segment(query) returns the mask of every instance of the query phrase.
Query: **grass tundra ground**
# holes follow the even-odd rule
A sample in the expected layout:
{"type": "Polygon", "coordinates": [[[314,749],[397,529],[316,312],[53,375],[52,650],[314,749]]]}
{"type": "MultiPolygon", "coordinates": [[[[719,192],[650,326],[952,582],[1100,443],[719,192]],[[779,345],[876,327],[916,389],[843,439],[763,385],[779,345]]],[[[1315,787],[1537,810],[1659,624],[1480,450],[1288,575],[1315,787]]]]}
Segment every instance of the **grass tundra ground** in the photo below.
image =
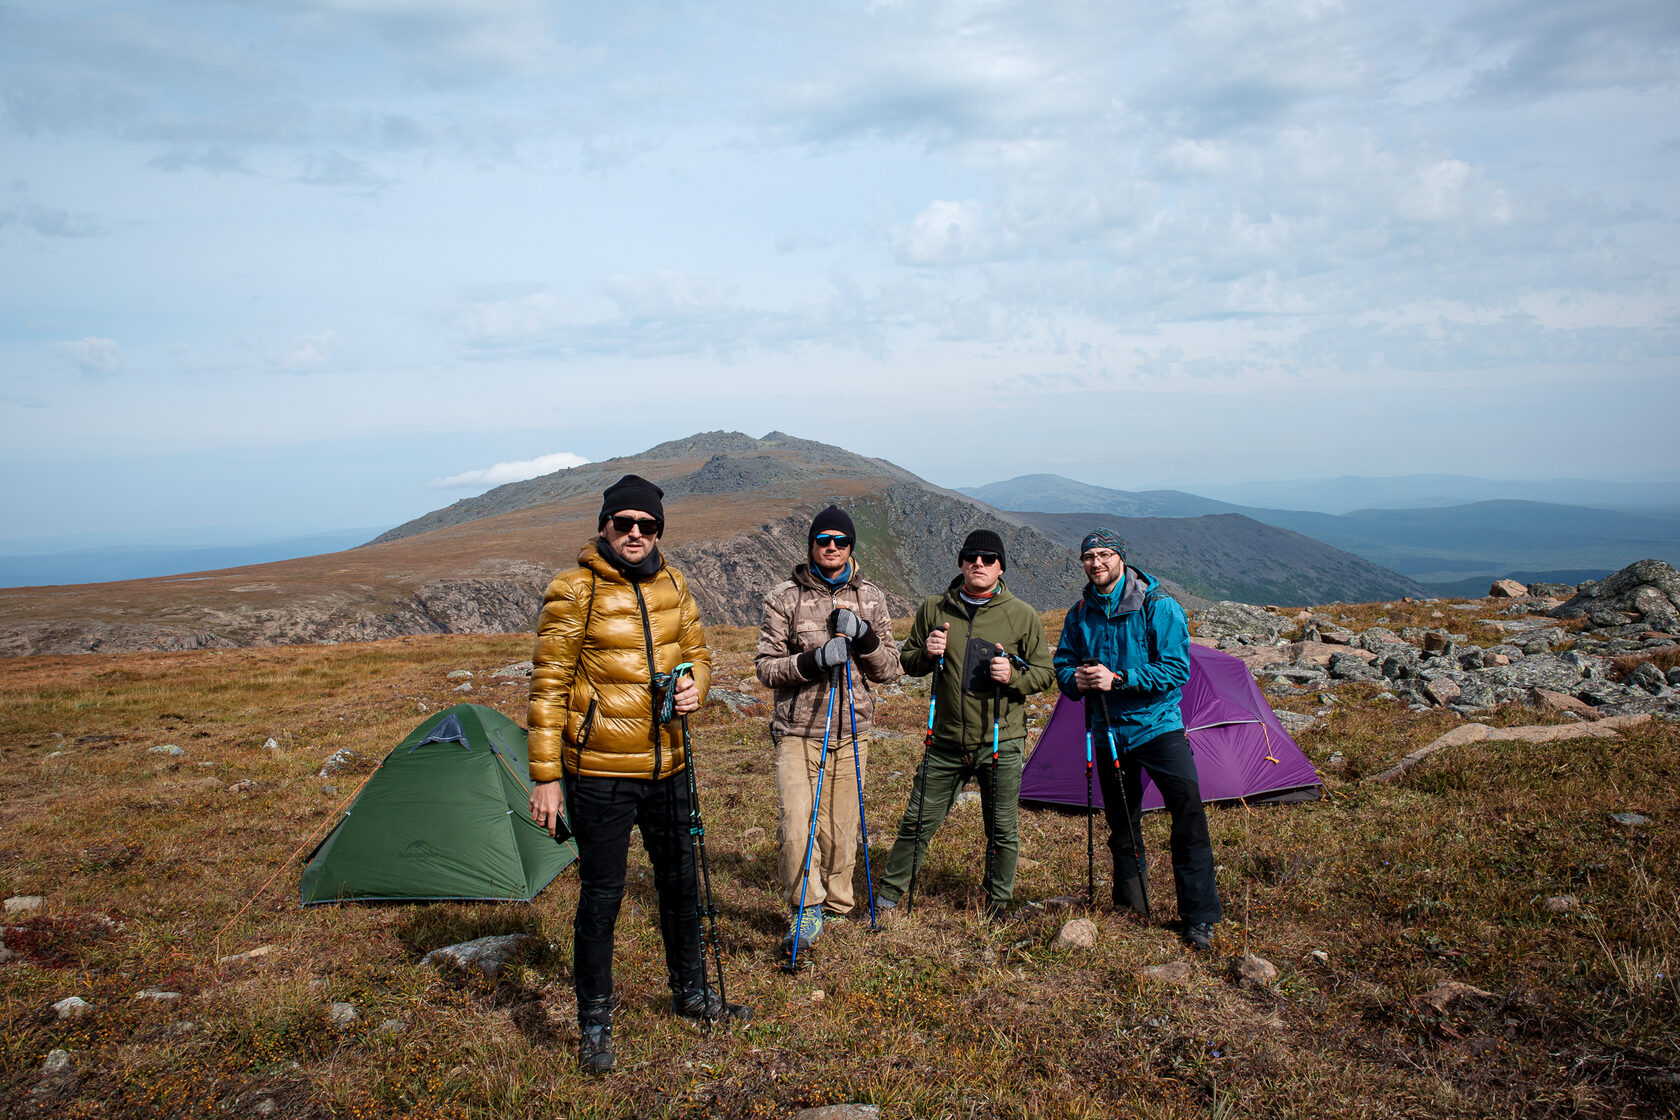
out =
{"type": "MultiPolygon", "coordinates": [[[[635,850],[617,954],[619,1070],[599,1080],[577,1074],[569,962],[576,875],[566,873],[532,904],[297,906],[299,860],[374,766],[427,712],[464,699],[492,705],[523,722],[525,686],[489,674],[529,655],[528,637],[411,638],[370,644],[191,653],[16,659],[0,663],[0,892],[44,897],[41,909],[8,915],[0,977],[0,1113],[22,1116],[784,1117],[807,1105],[872,1101],[884,1117],[1655,1116],[1680,1110],[1680,901],[1677,897],[1680,729],[1659,720],[1610,739],[1528,744],[1485,741],[1438,753],[1396,785],[1360,782],[1461,720],[1450,712],[1412,712],[1352,686],[1300,742],[1326,775],[1327,800],[1277,808],[1213,807],[1210,817],[1227,917],[1212,956],[1190,957],[1171,929],[1080,907],[1032,911],[995,927],[980,921],[977,879],[983,856],[978,809],[959,810],[934,842],[911,918],[875,934],[858,921],[823,933],[811,971],[790,978],[775,967],[785,917],[772,892],[776,804],[765,723],[710,703],[693,724],[731,995],[757,1007],[751,1026],[706,1034],[670,1016],[646,858],[635,850]],[[419,961],[428,949],[479,935],[533,933],[533,949],[494,985],[443,975],[419,961]],[[1094,950],[1049,949],[1060,923],[1088,913],[1099,926],[1094,950]],[[1275,963],[1280,977],[1268,988],[1238,983],[1231,964],[1246,951],[1275,963]],[[1148,965],[1189,961],[1185,983],[1147,979],[1148,965]],[[1426,997],[1450,980],[1478,990],[1439,1006],[1426,997]],[[52,1005],[74,995],[92,1006],[82,1018],[60,1019],[52,1005]],[[318,777],[325,759],[345,747],[357,756],[340,774],[318,777]],[[339,1001],[356,1007],[355,1021],[336,1026],[327,1013],[339,1001]],[[459,695],[451,669],[472,670],[475,691],[459,695]],[[70,1054],[61,1073],[41,1073],[52,1050],[70,1054]],[[180,992],[178,1002],[136,998],[144,990],[180,992]],[[217,960],[267,945],[266,956],[217,960]]],[[[866,791],[873,862],[881,865],[917,761],[927,696],[912,685],[885,698],[866,791]]],[[[1032,900],[1084,893],[1086,832],[1080,814],[1024,812],[1019,896],[1032,900]]],[[[718,687],[742,689],[751,672],[752,631],[713,628],[718,687]]],[[[1152,868],[1159,917],[1172,917],[1170,871],[1152,868]]],[[[1546,722],[1539,712],[1515,707],[1489,717],[1499,724],[1546,722]]],[[[1153,851],[1164,847],[1168,821],[1152,815],[1144,831],[1153,851]]],[[[1316,695],[1278,705],[1318,708],[1316,695]]]]}

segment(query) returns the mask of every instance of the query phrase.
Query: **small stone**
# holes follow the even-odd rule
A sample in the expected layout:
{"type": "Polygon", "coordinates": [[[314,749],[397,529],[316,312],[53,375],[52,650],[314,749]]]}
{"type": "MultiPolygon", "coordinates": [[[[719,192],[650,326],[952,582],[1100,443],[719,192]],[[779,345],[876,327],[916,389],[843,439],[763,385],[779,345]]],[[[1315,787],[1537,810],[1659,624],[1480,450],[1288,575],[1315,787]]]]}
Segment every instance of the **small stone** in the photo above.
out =
{"type": "Polygon", "coordinates": [[[58,1019],[63,1020],[79,1019],[90,1013],[93,1009],[92,1005],[77,996],[71,996],[57,1002],[52,1005],[58,1019]]]}
{"type": "Polygon", "coordinates": [[[1041,865],[1040,861],[1022,856],[1017,858],[1017,869],[1023,871],[1027,871],[1035,869],[1041,865]]]}
{"type": "Polygon", "coordinates": [[[1650,817],[1641,814],[1629,812],[1611,813],[1609,819],[1614,823],[1627,827],[1638,827],[1649,823],[1650,817]]]}
{"type": "Polygon", "coordinates": [[[1445,677],[1425,681],[1424,691],[1435,704],[1443,707],[1449,705],[1462,695],[1462,690],[1457,683],[1445,677]]]}
{"type": "Polygon", "coordinates": [[[397,1034],[407,1029],[408,1025],[405,1021],[394,1019],[387,1019],[382,1021],[378,1029],[380,1033],[389,1035],[393,1034],[397,1034]]]}
{"type": "Polygon", "coordinates": [[[70,1052],[62,1049],[51,1049],[47,1055],[41,1069],[42,1075],[48,1077],[54,1076],[68,1071],[72,1063],[72,1058],[70,1052]]]}
{"type": "Polygon", "coordinates": [[[762,838],[766,835],[766,831],[763,827],[757,826],[753,826],[741,832],[741,840],[756,840],[762,838]]]}
{"type": "Polygon", "coordinates": [[[486,978],[495,979],[524,942],[531,939],[531,935],[520,933],[497,936],[489,936],[432,950],[422,958],[422,962],[440,967],[445,965],[461,968],[477,968],[486,978]]]}
{"type": "Polygon", "coordinates": [[[446,675],[446,679],[455,680],[472,680],[473,674],[470,670],[462,669],[450,670],[446,675]]]}
{"type": "Polygon", "coordinates": [[[1529,592],[1528,587],[1520,582],[1513,579],[1503,579],[1495,581],[1491,586],[1488,597],[1497,598],[1516,598],[1526,596],[1529,592]]]}
{"type": "Polygon", "coordinates": [[[1273,963],[1252,954],[1246,954],[1237,965],[1237,974],[1242,982],[1259,987],[1269,987],[1278,979],[1279,971],[1273,963]]]}
{"type": "Polygon", "coordinates": [[[334,1002],[329,1005],[328,1012],[329,1021],[337,1026],[347,1026],[357,1020],[358,1014],[354,1006],[345,1002],[334,1002]]]}
{"type": "Polygon", "coordinates": [[[1325,765],[1328,770],[1338,771],[1344,768],[1346,764],[1343,752],[1338,750],[1333,752],[1326,761],[1325,765]]]}
{"type": "Polygon", "coordinates": [[[1479,998],[1493,998],[1493,994],[1470,985],[1455,981],[1444,981],[1419,998],[1440,1012],[1445,1012],[1450,1005],[1459,999],[1467,996],[1479,998]]]}
{"type": "Polygon", "coordinates": [[[1164,964],[1144,967],[1139,974],[1141,978],[1147,981],[1182,986],[1188,986],[1194,977],[1194,971],[1191,965],[1184,961],[1173,961],[1164,964]]]}
{"type": "Polygon", "coordinates": [[[810,994],[810,998],[811,1002],[823,1002],[826,998],[826,990],[818,988],[813,990],[810,994]]]}
{"type": "Polygon", "coordinates": [[[272,1097],[263,1096],[252,1105],[252,1110],[256,1115],[265,1116],[272,1115],[278,1111],[279,1107],[276,1101],[272,1097]]]}
{"type": "Polygon", "coordinates": [[[20,895],[7,898],[4,902],[4,912],[8,914],[23,913],[40,909],[44,902],[43,896],[24,896],[20,895]]]}
{"type": "Polygon", "coordinates": [[[453,691],[460,693],[468,693],[474,691],[474,686],[469,682],[464,682],[456,687],[453,691]]]}
{"type": "Polygon", "coordinates": [[[981,800],[980,795],[977,791],[971,790],[966,790],[959,794],[953,802],[953,808],[959,808],[970,805],[979,805],[981,800]]]}
{"type": "Polygon", "coordinates": [[[1335,705],[1337,702],[1336,698],[1333,694],[1326,692],[1320,692],[1319,699],[1320,704],[1327,706],[1335,705]]]}
{"type": "Polygon", "coordinates": [[[1313,950],[1308,955],[1309,958],[1319,964],[1328,966],[1330,962],[1330,957],[1328,953],[1322,950],[1313,950]]]}
{"type": "Polygon", "coordinates": [[[1564,914],[1580,909],[1580,903],[1577,897],[1571,894],[1547,897],[1544,904],[1548,911],[1554,914],[1564,914]]]}
{"type": "Polygon", "coordinates": [[[1052,940],[1049,947],[1053,949],[1081,949],[1088,950],[1095,947],[1097,935],[1097,925],[1089,918],[1075,918],[1065,923],[1052,940]]]}
{"type": "Polygon", "coordinates": [[[177,745],[173,744],[165,744],[148,748],[148,753],[162,754],[172,757],[179,757],[185,754],[183,749],[177,745]]]}
{"type": "Polygon", "coordinates": [[[136,993],[136,998],[161,1003],[170,1003],[179,1001],[183,996],[180,992],[169,991],[154,989],[146,989],[136,993]]]}
{"type": "Polygon", "coordinates": [[[789,1120],[879,1120],[880,1114],[879,1106],[873,1104],[846,1103],[821,1106],[802,1110],[792,1115],[789,1120]]]}
{"type": "Polygon", "coordinates": [[[278,751],[280,746],[275,738],[271,737],[263,743],[263,749],[273,751],[278,751]]]}
{"type": "Polygon", "coordinates": [[[1639,688],[1652,695],[1661,694],[1667,687],[1667,681],[1662,671],[1649,661],[1642,661],[1627,674],[1626,683],[1639,688]]]}
{"type": "Polygon", "coordinates": [[[12,950],[0,944],[0,964],[3,964],[13,959],[17,955],[12,950]]]}
{"type": "Polygon", "coordinates": [[[522,677],[527,678],[532,675],[534,666],[532,661],[526,660],[505,666],[493,672],[492,676],[498,678],[522,677]]]}
{"type": "Polygon", "coordinates": [[[218,959],[218,964],[231,963],[261,958],[270,955],[273,951],[271,945],[263,945],[243,952],[227,955],[218,959]]]}
{"type": "Polygon", "coordinates": [[[322,767],[318,773],[318,777],[323,778],[331,777],[355,760],[357,756],[355,752],[348,748],[341,748],[326,759],[322,767]]]}

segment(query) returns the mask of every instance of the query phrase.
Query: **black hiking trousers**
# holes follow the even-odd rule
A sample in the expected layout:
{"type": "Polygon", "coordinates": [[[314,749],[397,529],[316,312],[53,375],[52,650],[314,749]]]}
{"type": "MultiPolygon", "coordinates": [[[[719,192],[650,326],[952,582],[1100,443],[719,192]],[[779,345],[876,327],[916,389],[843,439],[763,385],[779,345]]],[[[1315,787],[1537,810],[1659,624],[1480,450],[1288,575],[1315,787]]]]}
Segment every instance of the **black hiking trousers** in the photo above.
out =
{"type": "Polygon", "coordinates": [[[1199,788],[1199,778],[1190,746],[1183,730],[1173,730],[1120,753],[1126,803],[1132,815],[1129,822],[1122,812],[1120,790],[1116,782],[1106,735],[1099,728],[1093,740],[1093,762],[1098,771],[1110,834],[1108,844],[1114,858],[1114,904],[1123,905],[1122,883],[1136,878],[1139,864],[1147,865],[1141,852],[1134,863],[1133,835],[1141,842],[1142,773],[1146,771],[1161,794],[1172,821],[1170,844],[1179,917],[1185,925],[1219,922],[1222,912],[1215,879],[1215,866],[1207,819],[1199,788]]]}
{"type": "Polygon", "coordinates": [[[573,966],[580,1016],[585,1009],[609,1009],[613,988],[611,974],[615,924],[625,890],[631,828],[638,827],[652,867],[670,987],[674,994],[700,987],[703,968],[695,870],[690,832],[690,805],[687,771],[679,771],[663,779],[615,778],[566,775],[567,811],[578,849],[580,892],[574,923],[573,966]]]}

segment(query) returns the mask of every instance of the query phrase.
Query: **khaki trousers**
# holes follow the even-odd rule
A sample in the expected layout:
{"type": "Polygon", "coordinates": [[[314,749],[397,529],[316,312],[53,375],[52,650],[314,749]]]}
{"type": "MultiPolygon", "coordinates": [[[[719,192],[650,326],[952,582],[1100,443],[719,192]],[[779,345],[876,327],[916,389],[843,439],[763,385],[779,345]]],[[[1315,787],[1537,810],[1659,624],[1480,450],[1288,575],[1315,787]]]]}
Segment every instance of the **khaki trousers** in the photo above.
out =
{"type": "MultiPolygon", "coordinates": [[[[827,914],[845,914],[855,906],[853,879],[859,841],[859,787],[850,734],[830,736],[827,765],[823,775],[820,808],[804,900],[805,906],[821,906],[827,914]]],[[[778,880],[785,903],[791,908],[799,904],[822,741],[787,734],[776,745],[776,774],[780,798],[778,880]]],[[[867,742],[861,735],[858,741],[858,762],[867,770],[867,742]]]]}

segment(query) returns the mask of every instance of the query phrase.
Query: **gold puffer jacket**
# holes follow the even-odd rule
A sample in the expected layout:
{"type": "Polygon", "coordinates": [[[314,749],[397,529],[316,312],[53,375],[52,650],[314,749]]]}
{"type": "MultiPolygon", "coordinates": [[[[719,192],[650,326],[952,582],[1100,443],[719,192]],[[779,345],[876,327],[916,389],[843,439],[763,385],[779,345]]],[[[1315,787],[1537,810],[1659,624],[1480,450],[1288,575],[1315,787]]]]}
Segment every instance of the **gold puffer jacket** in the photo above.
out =
{"type": "Polygon", "coordinates": [[[530,775],[533,781],[552,781],[566,773],[605,777],[663,778],[685,766],[679,719],[656,729],[651,673],[670,671],[683,662],[692,662],[694,678],[703,701],[709,687],[711,663],[697,609],[683,576],[662,560],[656,575],[634,584],[590,544],[581,549],[578,567],[558,574],[547,588],[539,619],[528,710],[530,775]],[[580,750],[586,717],[590,721],[586,745],[580,750]]]}

